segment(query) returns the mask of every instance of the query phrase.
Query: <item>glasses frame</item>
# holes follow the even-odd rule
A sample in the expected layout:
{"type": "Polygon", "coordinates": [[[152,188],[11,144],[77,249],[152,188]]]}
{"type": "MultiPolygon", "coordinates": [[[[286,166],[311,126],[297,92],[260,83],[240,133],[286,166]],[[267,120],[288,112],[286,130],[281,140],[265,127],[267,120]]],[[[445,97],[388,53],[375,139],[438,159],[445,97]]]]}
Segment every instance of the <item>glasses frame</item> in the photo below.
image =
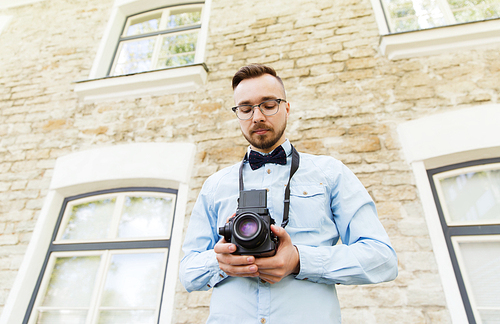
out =
{"type": "Polygon", "coordinates": [[[251,105],[242,105],[236,106],[231,108],[234,113],[235,113],[238,119],[243,120],[247,120],[252,118],[254,114],[255,109],[253,108],[258,107],[262,114],[266,116],[272,116],[276,114],[279,110],[279,109],[281,102],[288,102],[284,99],[269,99],[271,100],[266,100],[260,103],[261,104],[251,105]],[[278,106],[277,111],[271,114],[266,114],[263,110],[261,105],[273,101],[277,102],[278,106]],[[250,107],[252,112],[248,118],[240,118],[238,115],[238,111],[239,107],[250,107]]]}

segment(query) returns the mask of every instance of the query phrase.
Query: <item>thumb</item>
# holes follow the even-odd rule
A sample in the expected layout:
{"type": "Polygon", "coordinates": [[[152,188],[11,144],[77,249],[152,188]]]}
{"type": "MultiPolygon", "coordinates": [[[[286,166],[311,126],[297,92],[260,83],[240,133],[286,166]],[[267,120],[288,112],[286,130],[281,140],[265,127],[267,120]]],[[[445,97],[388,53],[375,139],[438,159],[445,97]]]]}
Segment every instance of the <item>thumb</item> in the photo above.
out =
{"type": "Polygon", "coordinates": [[[288,240],[292,241],[291,240],[289,235],[284,228],[275,225],[271,225],[271,231],[278,237],[281,242],[288,240]]]}

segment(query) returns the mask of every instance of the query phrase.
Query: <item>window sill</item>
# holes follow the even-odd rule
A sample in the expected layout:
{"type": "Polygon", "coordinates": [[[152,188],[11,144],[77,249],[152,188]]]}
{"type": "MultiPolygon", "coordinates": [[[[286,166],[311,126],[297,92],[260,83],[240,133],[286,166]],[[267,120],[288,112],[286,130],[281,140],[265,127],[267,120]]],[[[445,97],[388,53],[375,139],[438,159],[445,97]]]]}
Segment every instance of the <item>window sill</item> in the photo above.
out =
{"type": "Polygon", "coordinates": [[[82,101],[86,103],[102,101],[115,100],[126,98],[135,98],[146,95],[162,95],[190,91],[194,90],[206,83],[208,69],[204,63],[185,66],[170,68],[128,75],[107,77],[103,78],[78,81],[75,82],[75,92],[82,101]]]}
{"type": "Polygon", "coordinates": [[[500,43],[500,19],[494,19],[485,21],[449,26],[440,27],[431,29],[407,32],[396,34],[382,35],[380,41],[380,46],[382,53],[390,59],[394,60],[452,52],[462,49],[476,48],[477,46],[496,44],[500,43]]]}

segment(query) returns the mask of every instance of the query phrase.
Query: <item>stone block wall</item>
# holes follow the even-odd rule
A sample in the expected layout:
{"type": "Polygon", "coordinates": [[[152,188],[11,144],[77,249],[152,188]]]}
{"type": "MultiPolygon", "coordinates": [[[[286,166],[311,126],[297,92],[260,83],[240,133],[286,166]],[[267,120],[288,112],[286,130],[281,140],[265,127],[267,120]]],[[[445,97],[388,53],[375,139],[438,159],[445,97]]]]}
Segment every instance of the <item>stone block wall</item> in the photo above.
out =
{"type": "MultiPolygon", "coordinates": [[[[75,81],[87,78],[113,5],[113,0],[52,0],[0,11],[0,15],[12,15],[12,20],[0,35],[0,199],[0,308],[4,305],[18,270],[49,186],[55,161],[58,157],[90,148],[136,142],[193,142],[198,147],[190,190],[186,221],[203,182],[210,174],[241,159],[247,145],[239,130],[238,124],[230,109],[232,105],[231,77],[238,68],[249,63],[258,62],[272,65],[284,79],[291,111],[287,134],[299,151],[334,156],[356,173],[376,202],[380,218],[388,233],[399,257],[399,277],[393,282],[370,286],[337,286],[345,323],[449,323],[450,319],[423,213],[410,166],[405,162],[396,130],[400,123],[432,114],[477,105],[497,103],[500,86],[500,45],[425,57],[390,61],[379,50],[379,35],[370,0],[333,0],[271,1],[213,0],[205,61],[209,69],[207,85],[190,92],[87,104],[80,102],[73,91],[75,81]]],[[[208,313],[210,292],[187,293],[177,284],[174,323],[203,323],[208,313]]]]}

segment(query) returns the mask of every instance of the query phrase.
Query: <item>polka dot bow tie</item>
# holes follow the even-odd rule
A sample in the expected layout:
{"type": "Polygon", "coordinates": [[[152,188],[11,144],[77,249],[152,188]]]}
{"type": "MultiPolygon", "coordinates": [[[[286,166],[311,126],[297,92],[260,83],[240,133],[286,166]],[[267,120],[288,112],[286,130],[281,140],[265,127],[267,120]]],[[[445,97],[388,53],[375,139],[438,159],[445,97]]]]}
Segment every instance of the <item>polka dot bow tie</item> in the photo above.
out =
{"type": "Polygon", "coordinates": [[[249,160],[250,166],[253,171],[261,167],[267,163],[273,163],[282,165],[286,165],[286,154],[282,146],[278,146],[272,153],[267,155],[263,155],[252,150],[251,151],[249,156],[249,160]]]}

